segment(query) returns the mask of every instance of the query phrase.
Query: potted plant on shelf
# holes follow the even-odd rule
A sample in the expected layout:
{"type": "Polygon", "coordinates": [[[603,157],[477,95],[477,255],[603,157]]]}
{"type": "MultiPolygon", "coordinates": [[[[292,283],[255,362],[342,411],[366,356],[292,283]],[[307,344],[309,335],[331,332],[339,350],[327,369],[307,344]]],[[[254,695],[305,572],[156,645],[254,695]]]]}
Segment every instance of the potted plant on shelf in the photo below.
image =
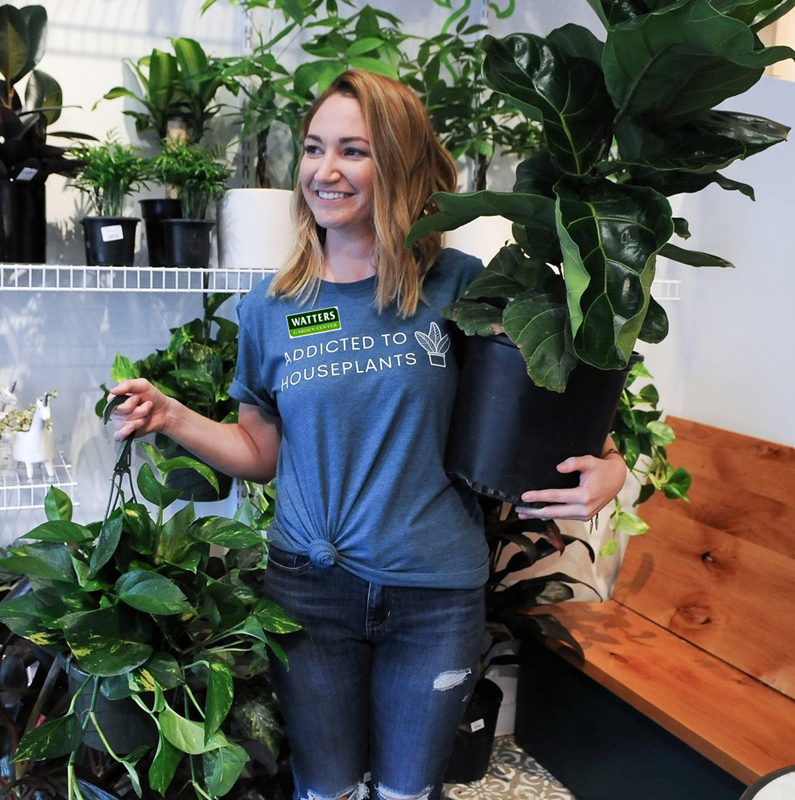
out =
{"type": "MultiPolygon", "coordinates": [[[[485,271],[446,312],[467,335],[461,403],[471,394],[486,416],[474,419],[477,433],[453,429],[448,467],[478,489],[503,493],[514,503],[522,489],[564,484],[553,465],[572,453],[599,453],[613,417],[637,339],[659,343],[667,333],[667,315],[650,293],[658,255],[695,266],[727,266],[724,258],[683,249],[670,241],[673,234],[687,238],[688,222],[674,217],[667,197],[683,192],[695,192],[711,184],[751,195],[751,188],[720,175],[720,169],[784,140],[789,128],[754,115],[714,109],[718,104],[754,85],[767,65],[795,55],[789,47],[764,47],[756,34],[787,2],[769,3],[763,13],[743,2],[721,12],[705,0],[685,0],[628,6],[589,0],[607,30],[604,42],[579,25],[566,25],[543,37],[527,34],[483,38],[485,81],[541,126],[543,149],[518,164],[513,191],[433,196],[440,212],[416,222],[407,244],[432,230],[449,230],[482,215],[500,214],[513,221],[516,244],[500,249],[485,271]],[[489,418],[510,433],[504,446],[522,463],[548,461],[548,469],[510,481],[486,475],[468,464],[470,445],[497,441],[489,418]],[[496,378],[512,369],[494,365],[499,356],[527,371],[519,387],[483,389],[473,362],[480,357],[496,378]],[[537,431],[523,437],[519,421],[540,418],[547,432],[554,431],[557,441],[545,449],[537,431]],[[589,423],[601,405],[601,417],[579,442],[573,435],[578,417],[589,423]],[[518,420],[511,420],[509,405],[496,409],[498,398],[517,399],[518,420]],[[602,379],[611,384],[602,405],[595,398],[602,379]],[[546,403],[556,393],[552,410],[539,409],[535,402],[546,403]],[[588,410],[570,404],[580,395],[588,410]]],[[[469,419],[469,413],[455,410],[455,420],[469,419]]],[[[484,456],[492,465],[499,456],[490,452],[484,456]]]]}
{"type": "MultiPolygon", "coordinates": [[[[0,262],[43,263],[46,259],[46,178],[52,174],[71,175],[78,163],[67,155],[67,148],[48,144],[48,126],[59,119],[63,102],[61,87],[56,80],[36,67],[44,55],[47,31],[47,14],[43,6],[35,5],[19,8],[10,4],[0,5],[0,75],[4,79],[0,84],[0,262]],[[23,78],[27,78],[23,105],[17,85],[23,78]]],[[[84,134],[63,132],[49,134],[74,139],[94,139],[84,134]]]]}
{"type": "MultiPolygon", "coordinates": [[[[238,404],[228,393],[234,376],[237,357],[237,323],[218,314],[221,305],[233,295],[213,293],[203,295],[203,315],[171,330],[171,337],[165,348],[135,361],[117,353],[111,368],[111,378],[117,382],[140,377],[146,378],[167,395],[177,399],[189,408],[218,422],[235,420],[238,404]]],[[[211,484],[191,470],[174,470],[169,475],[169,484],[196,501],[208,501],[221,499],[229,494],[233,482],[229,476],[215,472],[216,482],[211,484]]],[[[166,437],[158,433],[156,440],[157,447],[169,455],[188,454],[166,437]]],[[[103,396],[97,404],[97,414],[101,415],[108,387],[102,384],[103,396]]]]}
{"type": "MultiPolygon", "coordinates": [[[[166,460],[150,445],[143,446],[151,462],[143,463],[137,473],[137,498],[130,465],[132,439],[122,446],[115,470],[106,518],[83,526],[72,519],[72,504],[65,492],[51,487],[45,502],[46,519],[15,542],[0,561],[0,571],[17,575],[19,581],[0,604],[0,620],[19,636],[45,650],[32,655],[45,673],[54,656],[74,679],[63,703],[42,705],[13,753],[16,764],[41,761],[57,765],[66,781],[64,796],[88,796],[97,780],[97,796],[111,790],[115,796],[152,791],[163,795],[176,783],[192,787],[198,798],[217,798],[230,791],[249,758],[242,744],[258,741],[256,702],[246,688],[263,677],[270,655],[285,656],[270,634],[298,629],[279,607],[260,597],[250,578],[262,565],[267,546],[260,532],[239,521],[220,517],[197,518],[191,503],[167,518],[166,512],[179,493],[166,487],[163,477],[177,468],[193,468],[214,479],[205,466],[188,458],[166,460]],[[104,764],[95,777],[90,770],[104,764]]],[[[261,686],[260,706],[268,704],[269,691],[261,686]]],[[[27,767],[35,778],[36,765],[27,767]]],[[[17,775],[16,788],[25,782],[17,775]]]]}
{"type": "Polygon", "coordinates": [[[148,172],[147,163],[134,146],[119,141],[110,133],[105,141],[95,145],[79,144],[70,150],[80,163],[75,172],[72,183],[80,191],[86,194],[97,216],[87,216],[82,220],[85,238],[87,265],[131,265],[134,259],[135,247],[135,235],[139,218],[124,215],[126,198],[144,185],[148,172]]]}
{"type": "Polygon", "coordinates": [[[180,202],[182,218],[178,219],[161,219],[164,240],[165,260],[168,266],[205,267],[209,265],[211,250],[210,236],[214,222],[205,218],[210,202],[223,196],[232,170],[219,154],[201,146],[180,140],[166,141],[161,153],[152,159],[150,165],[152,177],[172,190],[180,202]]]}

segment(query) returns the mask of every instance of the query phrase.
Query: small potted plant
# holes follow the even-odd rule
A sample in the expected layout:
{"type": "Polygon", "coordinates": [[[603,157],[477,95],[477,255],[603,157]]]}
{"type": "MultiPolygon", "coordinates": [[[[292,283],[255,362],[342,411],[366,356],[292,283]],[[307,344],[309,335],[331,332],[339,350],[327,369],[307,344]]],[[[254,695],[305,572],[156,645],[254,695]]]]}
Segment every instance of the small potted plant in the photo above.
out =
{"type": "MultiPolygon", "coordinates": [[[[134,486],[131,468],[131,439],[123,444],[115,469],[106,518],[83,526],[72,519],[72,502],[62,490],[52,487],[45,500],[46,520],[19,538],[0,561],[0,572],[17,576],[17,582],[0,605],[0,622],[40,649],[29,656],[46,672],[54,657],[71,679],[71,686],[60,691],[64,702],[41,705],[13,754],[16,761],[59,765],[64,797],[85,797],[96,781],[91,767],[104,762],[100,787],[114,781],[119,796],[151,790],[165,796],[172,783],[191,787],[204,800],[228,793],[250,758],[241,744],[269,745],[263,729],[271,693],[263,684],[254,693],[246,689],[264,677],[269,656],[285,657],[271,634],[299,629],[276,604],[261,598],[250,578],[262,566],[267,547],[261,532],[237,520],[220,517],[197,518],[192,502],[168,518],[166,512],[179,494],[165,485],[163,477],[176,468],[194,468],[214,480],[206,466],[187,458],[165,460],[152,445],[142,445],[149,459],[140,466],[134,486]]],[[[56,663],[51,679],[59,680],[56,663]]]]}
{"type": "Polygon", "coordinates": [[[764,47],[757,34],[787,3],[771,3],[756,15],[745,3],[720,11],[704,0],[657,3],[653,12],[601,0],[588,0],[607,30],[604,42],[583,26],[568,24],[544,37],[528,34],[483,38],[485,82],[540,125],[543,147],[518,164],[512,193],[437,194],[432,198],[440,212],[416,222],[407,244],[433,230],[450,230],[480,216],[498,214],[512,220],[516,243],[499,250],[484,272],[445,313],[467,334],[460,406],[454,415],[448,468],[472,485],[516,502],[523,489],[569,484],[553,467],[570,454],[600,454],[630,365],[636,340],[655,343],[666,337],[668,323],[664,308],[650,295],[658,255],[693,266],[727,266],[721,257],[687,250],[671,242],[672,235],[689,236],[687,220],[674,218],[668,196],[715,186],[751,195],[751,188],[723,176],[718,170],[785,140],[789,128],[766,118],[714,108],[758,81],[767,65],[795,55],[790,47],[764,47]],[[502,461],[517,480],[482,474],[479,466],[502,461]],[[505,447],[478,456],[477,447],[503,438],[505,447]],[[517,464],[537,465],[548,460],[547,469],[522,476],[517,464]],[[522,434],[522,420],[543,420],[543,429],[522,434]],[[491,381],[515,373],[520,381],[507,386],[491,381]],[[479,364],[492,373],[487,388],[479,364]],[[587,424],[577,436],[577,419],[587,424]]]}
{"type": "Polygon", "coordinates": [[[48,134],[65,138],[94,140],[92,136],[70,132],[52,133],[47,128],[59,119],[63,102],[62,89],[54,78],[36,67],[44,55],[47,32],[47,14],[44,6],[34,5],[18,8],[11,4],[0,5],[0,78],[0,216],[0,262],[43,263],[46,259],[46,199],[45,182],[50,174],[71,175],[78,163],[68,155],[67,148],[48,143],[48,134]],[[24,105],[18,82],[27,77],[24,93],[24,105]]]}
{"type": "Polygon", "coordinates": [[[160,222],[163,228],[165,257],[168,266],[180,266],[205,267],[209,264],[211,248],[210,235],[214,222],[205,218],[210,202],[223,196],[232,171],[228,164],[217,152],[182,140],[170,140],[165,143],[162,152],[151,160],[150,167],[153,178],[170,189],[181,203],[182,219],[164,219],[160,222]]]}
{"type": "MultiPolygon", "coordinates": [[[[176,398],[189,408],[216,421],[233,421],[239,404],[228,394],[234,375],[237,356],[237,323],[218,314],[220,307],[232,295],[214,293],[203,295],[203,316],[171,330],[171,337],[166,347],[135,361],[117,353],[110,371],[112,379],[117,382],[140,377],[148,379],[168,396],[176,398]]],[[[231,489],[232,481],[228,475],[215,472],[216,482],[211,484],[193,470],[173,470],[168,477],[170,487],[182,489],[184,496],[197,501],[212,501],[226,497],[231,489]]],[[[164,435],[157,434],[156,445],[167,455],[188,454],[164,435]]],[[[97,414],[101,415],[107,394],[107,387],[102,385],[103,395],[97,405],[97,414]]]]}
{"type": "Polygon", "coordinates": [[[126,199],[135,191],[144,186],[148,168],[146,160],[140,155],[138,149],[130,144],[120,142],[112,133],[104,141],[95,145],[81,143],[71,148],[71,152],[79,161],[71,184],[88,196],[90,205],[97,215],[84,217],[82,221],[84,230],[86,250],[86,264],[91,265],[131,265],[134,259],[135,245],[135,236],[139,218],[124,215],[126,199]]]}

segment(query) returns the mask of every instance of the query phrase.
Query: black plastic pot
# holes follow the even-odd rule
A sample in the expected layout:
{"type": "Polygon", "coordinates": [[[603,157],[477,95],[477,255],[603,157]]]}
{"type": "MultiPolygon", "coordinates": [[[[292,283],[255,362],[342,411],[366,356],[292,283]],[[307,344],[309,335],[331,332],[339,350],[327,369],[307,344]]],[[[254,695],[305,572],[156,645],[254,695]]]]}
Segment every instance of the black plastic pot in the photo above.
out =
{"type": "MultiPolygon", "coordinates": [[[[217,492],[211,484],[195,470],[186,468],[173,470],[167,474],[165,481],[166,486],[171,489],[180,490],[182,499],[198,502],[212,502],[223,499],[229,496],[233,480],[230,475],[212,469],[218,481],[219,490],[217,492]]],[[[180,457],[186,457],[196,458],[191,453],[178,445],[173,445],[173,449],[164,450],[164,454],[169,458],[180,457]]]]}
{"type": "MultiPolygon", "coordinates": [[[[157,745],[157,728],[151,717],[130,698],[110,699],[99,691],[95,711],[98,725],[113,752],[120,755],[128,754],[141,745],[152,746],[157,745]]],[[[70,660],[64,660],[63,665],[68,677],[70,694],[74,695],[90,675],[70,660]]],[[[75,709],[78,714],[86,713],[90,707],[95,682],[98,678],[90,678],[89,683],[75,700],[75,709]]],[[[99,750],[107,751],[95,726],[90,721],[83,737],[84,744],[99,750]]]]}
{"type": "Polygon", "coordinates": [[[180,199],[170,198],[154,198],[139,200],[144,223],[148,254],[147,264],[151,266],[166,266],[166,257],[162,219],[180,219],[182,216],[180,199]]]}
{"type": "Polygon", "coordinates": [[[497,721],[504,693],[497,684],[486,678],[481,678],[476,684],[462,721],[457,732],[453,752],[444,777],[445,783],[467,783],[481,779],[487,773],[492,752],[497,721]]]}
{"type": "MultiPolygon", "coordinates": [[[[461,479],[476,492],[513,504],[521,503],[521,493],[533,489],[577,487],[580,473],[557,473],[556,465],[573,455],[600,455],[630,369],[606,371],[581,363],[571,372],[565,393],[553,392],[536,386],[526,373],[526,366],[520,351],[506,335],[492,337],[466,336],[461,371],[444,464],[449,473],[461,479]]],[[[632,364],[643,357],[633,353],[632,364]]]]}
{"type": "Polygon", "coordinates": [[[0,179],[0,262],[11,263],[44,263],[46,259],[46,194],[44,182],[0,179]]]}
{"type": "Polygon", "coordinates": [[[128,266],[134,264],[135,248],[135,234],[140,219],[133,217],[89,216],[82,219],[84,231],[86,254],[86,264],[90,266],[128,266]]]}
{"type": "Polygon", "coordinates": [[[165,258],[166,266],[191,267],[205,268],[209,265],[211,250],[211,232],[215,222],[208,220],[186,219],[162,219],[161,224],[164,238],[165,258]]]}

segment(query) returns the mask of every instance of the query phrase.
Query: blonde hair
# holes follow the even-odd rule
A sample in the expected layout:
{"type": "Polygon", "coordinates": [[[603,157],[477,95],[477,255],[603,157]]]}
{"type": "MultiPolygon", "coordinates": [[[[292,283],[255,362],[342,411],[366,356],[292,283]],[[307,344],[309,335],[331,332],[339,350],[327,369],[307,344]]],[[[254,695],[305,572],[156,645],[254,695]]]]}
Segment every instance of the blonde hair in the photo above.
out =
{"type": "MultiPolygon", "coordinates": [[[[405,239],[412,224],[435,209],[427,200],[436,191],[455,191],[457,175],[454,160],[436,138],[426,111],[418,97],[399,81],[361,70],[348,70],[339,76],[314,104],[303,121],[301,136],[303,140],[318,109],[329,96],[339,94],[353,96],[360,103],[369,137],[374,167],[374,192],[373,224],[375,235],[374,256],[377,267],[376,307],[381,311],[394,301],[401,317],[412,316],[423,298],[422,286],[425,275],[437,260],[441,247],[441,233],[434,232],[422,238],[410,249],[405,247],[405,239]]],[[[293,211],[297,231],[296,242],[291,253],[271,284],[270,294],[307,300],[318,290],[322,272],[324,230],[318,227],[298,185],[293,196],[293,211]]]]}

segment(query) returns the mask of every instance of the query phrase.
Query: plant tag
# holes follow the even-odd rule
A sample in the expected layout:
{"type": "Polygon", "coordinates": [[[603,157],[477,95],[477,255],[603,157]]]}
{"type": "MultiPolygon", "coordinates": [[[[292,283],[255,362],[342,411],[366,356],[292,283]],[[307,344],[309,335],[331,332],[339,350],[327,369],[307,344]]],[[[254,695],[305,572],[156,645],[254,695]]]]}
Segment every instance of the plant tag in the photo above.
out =
{"type": "Polygon", "coordinates": [[[471,722],[470,729],[473,733],[484,728],[486,724],[482,718],[471,722]]]}
{"type": "Polygon", "coordinates": [[[115,225],[103,226],[101,229],[101,237],[103,242],[118,241],[124,238],[122,226],[117,224],[115,225]]]}
{"type": "Polygon", "coordinates": [[[30,167],[24,167],[19,173],[16,177],[16,181],[24,181],[26,182],[31,180],[37,175],[38,171],[37,169],[30,167]]]}

